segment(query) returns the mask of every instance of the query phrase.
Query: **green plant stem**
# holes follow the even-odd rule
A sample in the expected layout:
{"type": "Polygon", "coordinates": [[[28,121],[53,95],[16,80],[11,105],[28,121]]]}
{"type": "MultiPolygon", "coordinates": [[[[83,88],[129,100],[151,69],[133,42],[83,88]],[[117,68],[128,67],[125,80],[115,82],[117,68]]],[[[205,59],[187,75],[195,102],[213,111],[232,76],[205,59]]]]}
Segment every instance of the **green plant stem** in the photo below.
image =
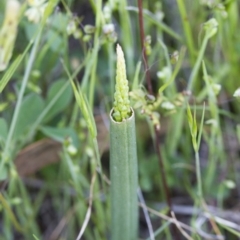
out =
{"type": "MultiPolygon", "coordinates": [[[[169,27],[164,23],[158,20],[154,14],[153,14],[149,11],[145,9],[144,8],[143,13],[144,18],[148,20],[154,24],[161,30],[165,32],[172,37],[182,42],[182,37],[178,34],[175,32],[169,27]]],[[[126,8],[128,11],[132,11],[138,13],[138,9],[137,7],[129,6],[126,8]]]]}
{"type": "MultiPolygon", "coordinates": [[[[172,74],[171,75],[170,79],[164,84],[160,87],[159,92],[159,93],[163,92],[166,88],[170,86],[175,79],[179,71],[181,66],[182,66],[182,64],[185,54],[186,49],[184,48],[182,48],[180,53],[180,57],[178,61],[177,62],[176,66],[172,74]]],[[[176,92],[175,90],[174,92],[176,92]]]]}
{"type": "Polygon", "coordinates": [[[165,165],[161,154],[160,141],[159,143],[160,130],[158,128],[154,127],[155,139],[155,145],[156,151],[158,158],[158,160],[160,168],[161,176],[161,180],[163,185],[163,189],[165,196],[167,204],[169,208],[169,211],[173,210],[172,209],[171,199],[169,191],[169,187],[168,187],[166,175],[165,170],[165,165]]]}
{"type": "Polygon", "coordinates": [[[137,154],[136,147],[135,118],[133,110],[132,111],[132,116],[126,120],[121,122],[116,122],[112,116],[113,109],[110,114],[110,164],[111,186],[111,240],[137,240],[138,224],[138,202],[137,198],[138,178],[137,154]]]}
{"type": "Polygon", "coordinates": [[[188,90],[192,90],[194,85],[194,81],[195,81],[200,67],[202,62],[203,56],[206,49],[209,37],[208,38],[207,33],[204,37],[203,42],[201,46],[200,50],[198,54],[198,57],[193,69],[189,78],[188,86],[187,88],[188,90]]]}
{"type": "Polygon", "coordinates": [[[140,35],[141,43],[143,54],[143,61],[146,74],[146,80],[148,88],[148,93],[152,95],[153,93],[151,81],[149,68],[148,65],[148,61],[147,57],[146,50],[144,43],[145,37],[144,31],[143,18],[143,11],[142,0],[138,0],[138,9],[139,21],[140,35]]]}
{"type": "Polygon", "coordinates": [[[196,168],[197,179],[198,191],[198,196],[200,200],[201,203],[203,199],[202,190],[202,185],[201,174],[200,165],[199,152],[197,152],[199,151],[195,152],[195,156],[196,168]]]}
{"type": "Polygon", "coordinates": [[[8,161],[8,153],[10,149],[11,140],[12,140],[18,117],[20,109],[21,104],[23,99],[23,97],[31,71],[36,55],[42,32],[42,29],[40,29],[38,34],[34,42],[33,48],[32,48],[28,62],[21,86],[20,92],[19,93],[18,98],[14,112],[10,127],[5,146],[3,155],[5,161],[8,161]]]}
{"type": "Polygon", "coordinates": [[[194,61],[194,51],[195,53],[194,47],[194,43],[191,28],[190,23],[188,18],[187,13],[184,2],[183,0],[177,0],[178,8],[179,6],[179,11],[180,13],[183,26],[186,38],[186,41],[190,56],[191,62],[193,65],[194,61]]]}
{"type": "Polygon", "coordinates": [[[11,220],[13,224],[17,231],[23,233],[25,230],[20,224],[16,218],[11,208],[6,200],[0,192],[0,201],[3,207],[7,213],[7,214],[11,220]]]}
{"type": "MultiPolygon", "coordinates": [[[[182,108],[177,115],[173,120],[173,126],[175,126],[173,130],[169,152],[170,153],[172,153],[176,151],[177,144],[181,135],[184,117],[184,110],[186,108],[182,108]]],[[[188,90],[192,91],[199,69],[200,68],[204,53],[207,46],[208,40],[209,40],[209,36],[206,34],[204,38],[199,52],[198,57],[190,76],[187,88],[188,90]]]]}
{"type": "Polygon", "coordinates": [[[133,33],[133,30],[131,26],[131,21],[130,16],[127,10],[128,1],[126,0],[122,0],[120,1],[119,2],[119,7],[118,9],[120,18],[121,30],[121,44],[123,47],[124,51],[126,55],[126,61],[128,64],[128,68],[129,76],[133,76],[134,72],[134,50],[133,46],[134,46],[132,35],[127,33],[133,33]]]}
{"type": "Polygon", "coordinates": [[[114,98],[114,81],[111,80],[114,79],[114,56],[113,43],[108,43],[107,46],[108,56],[109,76],[110,88],[111,98],[112,102],[114,98]]]}
{"type": "Polygon", "coordinates": [[[94,47],[92,56],[94,60],[93,65],[92,63],[91,74],[90,80],[89,93],[89,104],[91,108],[92,109],[93,109],[94,97],[94,93],[96,82],[96,78],[97,76],[96,71],[98,59],[97,57],[98,53],[99,43],[98,36],[99,38],[98,34],[95,39],[97,40],[95,41],[94,42],[94,47]]]}
{"type": "Polygon", "coordinates": [[[91,70],[91,74],[89,92],[89,104],[92,110],[93,107],[94,97],[94,91],[96,83],[96,76],[97,76],[96,72],[98,59],[99,41],[99,37],[101,28],[102,14],[102,0],[98,0],[96,3],[96,24],[95,22],[96,27],[96,31],[94,35],[94,47],[92,55],[94,61],[91,70]]]}
{"type": "MultiPolygon", "coordinates": [[[[103,240],[106,238],[102,236],[106,235],[105,234],[105,230],[107,229],[108,222],[106,220],[107,210],[101,199],[101,192],[106,193],[105,188],[101,189],[101,185],[104,185],[103,179],[102,172],[100,173],[101,178],[96,178],[93,188],[92,198],[94,198],[93,205],[97,219],[95,223],[96,228],[96,232],[100,235],[98,238],[95,239],[103,240]]],[[[97,175],[98,161],[94,155],[92,159],[90,159],[91,163],[90,167],[91,167],[92,176],[97,175]]]]}
{"type": "Polygon", "coordinates": [[[204,37],[200,50],[198,54],[198,56],[195,64],[190,76],[187,89],[191,91],[193,89],[194,85],[199,69],[201,65],[204,53],[207,46],[208,40],[209,40],[209,36],[206,34],[204,37]]]}
{"type": "Polygon", "coordinates": [[[34,220],[35,215],[34,212],[33,207],[31,203],[30,197],[27,191],[25,186],[22,181],[22,180],[18,175],[17,177],[17,173],[13,168],[14,163],[13,162],[9,163],[13,166],[11,166],[12,171],[11,172],[11,177],[8,186],[9,197],[11,198],[15,196],[16,196],[17,193],[20,197],[21,195],[22,205],[17,205],[14,209],[14,211],[17,217],[18,217],[18,221],[23,225],[25,230],[24,233],[24,239],[28,239],[29,233],[30,228],[32,230],[31,231],[38,235],[40,234],[39,228],[38,224],[34,220]]]}
{"type": "Polygon", "coordinates": [[[203,70],[204,80],[206,84],[207,94],[208,94],[209,110],[211,118],[215,120],[216,122],[216,126],[212,125],[211,129],[211,133],[209,141],[209,164],[207,169],[207,173],[205,179],[205,190],[206,192],[210,192],[213,186],[212,184],[215,175],[216,169],[218,162],[219,159],[223,158],[225,154],[223,150],[224,148],[222,140],[222,135],[221,128],[217,127],[218,126],[220,126],[219,110],[217,104],[217,99],[216,95],[215,95],[211,85],[210,78],[208,75],[206,67],[204,61],[203,63],[203,70]],[[216,147],[216,143],[217,145],[219,147],[216,147]]]}

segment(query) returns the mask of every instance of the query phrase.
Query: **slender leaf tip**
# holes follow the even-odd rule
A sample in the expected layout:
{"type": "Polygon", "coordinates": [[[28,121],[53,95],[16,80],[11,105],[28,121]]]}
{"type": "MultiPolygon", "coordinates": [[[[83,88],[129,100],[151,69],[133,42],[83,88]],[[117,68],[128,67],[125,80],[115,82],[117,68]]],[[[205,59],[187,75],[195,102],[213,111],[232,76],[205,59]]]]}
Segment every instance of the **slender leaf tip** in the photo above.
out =
{"type": "Polygon", "coordinates": [[[114,97],[113,118],[118,122],[124,121],[125,120],[131,116],[130,102],[129,99],[129,92],[128,81],[126,77],[126,68],[124,56],[121,46],[117,43],[116,53],[117,51],[117,64],[116,77],[116,81],[114,97]]]}

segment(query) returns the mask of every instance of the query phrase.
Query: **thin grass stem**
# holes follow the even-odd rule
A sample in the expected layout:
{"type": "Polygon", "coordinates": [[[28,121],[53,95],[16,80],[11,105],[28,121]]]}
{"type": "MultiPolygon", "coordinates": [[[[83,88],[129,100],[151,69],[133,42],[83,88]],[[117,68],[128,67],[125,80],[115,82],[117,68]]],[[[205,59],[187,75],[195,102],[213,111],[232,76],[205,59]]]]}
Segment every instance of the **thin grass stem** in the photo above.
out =
{"type": "MultiPolygon", "coordinates": [[[[32,48],[30,55],[24,75],[17,101],[10,127],[7,138],[6,143],[4,150],[3,156],[5,161],[8,161],[8,155],[11,148],[10,146],[13,136],[17,121],[20,109],[20,107],[22,103],[23,97],[27,84],[29,78],[34,62],[39,44],[41,38],[42,30],[43,29],[40,29],[38,34],[37,35],[32,48]]],[[[0,162],[3,163],[4,161],[0,162]]]]}

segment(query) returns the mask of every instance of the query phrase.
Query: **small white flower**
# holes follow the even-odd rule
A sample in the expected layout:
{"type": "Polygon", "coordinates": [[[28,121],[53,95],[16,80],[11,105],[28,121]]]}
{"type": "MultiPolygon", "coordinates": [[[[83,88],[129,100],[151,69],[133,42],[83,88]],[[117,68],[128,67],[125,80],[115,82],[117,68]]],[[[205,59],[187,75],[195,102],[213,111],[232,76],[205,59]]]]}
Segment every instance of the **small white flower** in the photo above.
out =
{"type": "Polygon", "coordinates": [[[41,7],[41,5],[42,5],[47,1],[45,0],[28,0],[28,4],[32,7],[41,7]]]}
{"type": "Polygon", "coordinates": [[[177,63],[179,59],[179,52],[178,51],[174,51],[170,56],[171,57],[170,60],[171,64],[173,64],[173,65],[177,63]]]}
{"type": "Polygon", "coordinates": [[[161,70],[163,71],[158,71],[157,73],[157,77],[161,79],[165,79],[164,80],[169,78],[171,74],[171,72],[169,68],[170,67],[166,67],[166,66],[161,70]]]}
{"type": "Polygon", "coordinates": [[[168,101],[164,102],[161,104],[161,107],[167,110],[171,110],[175,109],[175,106],[170,102],[166,102],[168,101]]]}
{"type": "Polygon", "coordinates": [[[216,19],[215,18],[211,18],[211,19],[204,23],[204,28],[206,32],[206,33],[208,36],[208,38],[210,38],[216,34],[218,29],[218,23],[216,19]]]}
{"type": "Polygon", "coordinates": [[[216,1],[214,0],[202,0],[199,2],[203,5],[207,5],[209,7],[214,7],[212,6],[216,5],[216,1]]]}
{"type": "Polygon", "coordinates": [[[236,187],[236,183],[234,181],[226,179],[224,182],[224,184],[227,188],[232,189],[234,189],[236,187]]]}
{"type": "Polygon", "coordinates": [[[28,0],[28,5],[29,3],[30,8],[26,10],[25,15],[27,17],[29,21],[35,23],[39,23],[43,16],[45,10],[47,6],[46,0],[28,0]]]}
{"type": "Polygon", "coordinates": [[[155,14],[156,17],[159,22],[163,20],[165,15],[164,14],[162,11],[157,11],[155,14]]]}
{"type": "Polygon", "coordinates": [[[205,124],[211,125],[217,127],[218,126],[218,122],[214,119],[210,119],[206,121],[205,120],[205,124]]]}
{"type": "Polygon", "coordinates": [[[76,22],[73,20],[71,20],[68,24],[66,30],[68,35],[70,35],[74,34],[74,33],[77,29],[76,22]]]}
{"type": "Polygon", "coordinates": [[[234,97],[238,97],[239,99],[240,95],[240,88],[238,88],[234,93],[233,95],[234,97]]]}
{"type": "Polygon", "coordinates": [[[67,152],[71,155],[73,156],[76,155],[77,151],[76,147],[73,145],[69,145],[67,148],[67,152]]]}
{"type": "Polygon", "coordinates": [[[109,24],[105,24],[103,27],[103,32],[104,34],[108,34],[113,33],[115,29],[114,24],[110,23],[109,24]]]}
{"type": "Polygon", "coordinates": [[[214,90],[215,95],[218,95],[222,87],[220,84],[214,83],[212,85],[213,92],[214,90]]]}

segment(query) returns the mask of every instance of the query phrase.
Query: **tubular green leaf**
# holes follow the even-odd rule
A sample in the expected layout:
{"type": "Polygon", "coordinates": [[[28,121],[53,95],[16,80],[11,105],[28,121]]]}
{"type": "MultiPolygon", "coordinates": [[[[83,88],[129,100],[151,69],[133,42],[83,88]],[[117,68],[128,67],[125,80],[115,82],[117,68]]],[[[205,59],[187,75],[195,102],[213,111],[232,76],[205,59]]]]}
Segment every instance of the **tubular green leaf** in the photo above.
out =
{"type": "Polygon", "coordinates": [[[136,148],[135,118],[133,110],[131,108],[132,116],[121,122],[117,122],[112,118],[113,109],[110,114],[110,164],[111,186],[111,236],[111,240],[136,240],[138,231],[138,202],[137,198],[138,178],[137,153],[136,148]]]}

